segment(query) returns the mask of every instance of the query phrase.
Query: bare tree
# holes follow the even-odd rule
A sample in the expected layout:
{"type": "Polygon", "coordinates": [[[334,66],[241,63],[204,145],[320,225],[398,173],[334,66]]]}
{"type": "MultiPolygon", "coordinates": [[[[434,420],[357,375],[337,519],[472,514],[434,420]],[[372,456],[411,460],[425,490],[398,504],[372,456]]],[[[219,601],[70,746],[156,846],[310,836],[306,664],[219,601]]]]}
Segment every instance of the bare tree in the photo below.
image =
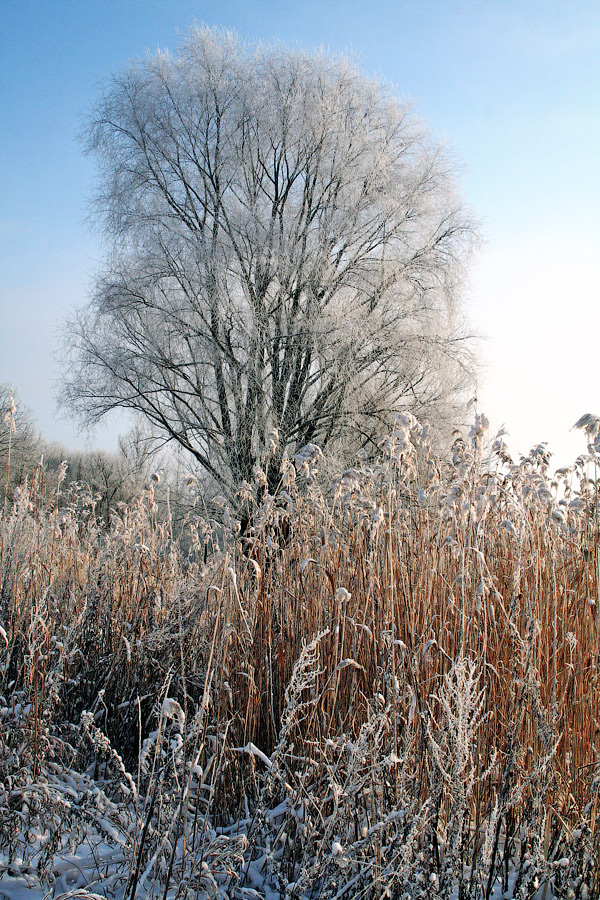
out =
{"type": "Polygon", "coordinates": [[[271,46],[247,46],[229,33],[197,26],[174,56],[156,52],[111,80],[92,112],[85,132],[86,149],[96,155],[102,170],[93,213],[112,243],[90,303],[68,326],[71,368],[62,398],[92,424],[116,406],[141,412],[160,433],[184,447],[228,494],[251,472],[274,434],[278,435],[270,488],[285,450],[314,442],[323,448],[345,442],[355,447],[371,443],[400,407],[419,413],[444,409],[463,383],[471,356],[459,319],[463,265],[473,239],[473,226],[455,191],[452,164],[402,102],[380,83],[364,76],[347,60],[271,46]]]}
{"type": "Polygon", "coordinates": [[[42,442],[43,455],[44,479],[46,486],[56,490],[56,483],[60,472],[61,482],[61,494],[66,494],[73,483],[87,487],[96,500],[96,513],[106,523],[110,522],[111,511],[115,509],[119,502],[129,504],[144,484],[144,473],[135,469],[122,451],[111,453],[104,451],[90,451],[72,450],[57,442],[42,442]]]}
{"type": "Polygon", "coordinates": [[[12,499],[14,489],[33,468],[40,453],[41,440],[31,413],[27,408],[22,405],[15,394],[13,401],[13,393],[8,385],[0,382],[0,504],[4,503],[4,495],[7,491],[7,498],[12,499]],[[14,413],[8,412],[14,408],[14,413]]]}

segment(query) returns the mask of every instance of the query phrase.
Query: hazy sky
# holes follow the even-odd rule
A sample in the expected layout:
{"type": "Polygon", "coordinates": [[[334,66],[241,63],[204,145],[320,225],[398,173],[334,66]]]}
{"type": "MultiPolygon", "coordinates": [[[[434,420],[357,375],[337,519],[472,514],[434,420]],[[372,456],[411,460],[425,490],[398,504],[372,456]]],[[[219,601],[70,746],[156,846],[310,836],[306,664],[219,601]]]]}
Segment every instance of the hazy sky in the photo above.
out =
{"type": "MultiPolygon", "coordinates": [[[[410,99],[435,136],[448,142],[460,163],[463,196],[481,222],[485,243],[472,270],[467,302],[474,328],[488,336],[482,351],[488,364],[477,394],[494,427],[506,424],[515,453],[527,451],[532,444],[546,439],[560,463],[570,462],[585,446],[581,435],[568,429],[584,411],[600,413],[599,359],[600,243],[600,0],[308,0],[0,0],[0,381],[10,383],[33,412],[45,436],[72,446],[86,446],[74,423],[56,414],[54,394],[62,373],[55,359],[61,322],[72,307],[85,302],[90,282],[102,254],[100,240],[85,225],[86,204],[93,188],[94,162],[83,156],[77,138],[81,120],[97,93],[99,81],[148,49],[173,48],[193,20],[236,29],[243,37],[353,51],[363,69],[393,83],[401,97],[410,99]]],[[[115,425],[96,432],[90,446],[117,447],[115,425]]]]}

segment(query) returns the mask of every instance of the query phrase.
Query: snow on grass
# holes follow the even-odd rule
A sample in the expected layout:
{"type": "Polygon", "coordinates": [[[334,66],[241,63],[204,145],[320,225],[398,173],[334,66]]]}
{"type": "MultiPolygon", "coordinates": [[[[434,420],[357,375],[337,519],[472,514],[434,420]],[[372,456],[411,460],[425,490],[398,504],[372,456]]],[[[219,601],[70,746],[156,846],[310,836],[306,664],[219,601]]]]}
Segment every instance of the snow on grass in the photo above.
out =
{"type": "Polygon", "coordinates": [[[456,438],[449,459],[435,458],[416,419],[404,417],[382,449],[381,458],[342,474],[332,485],[319,485],[312,463],[319,453],[302,451],[278,498],[264,496],[264,485],[248,486],[244,501],[257,503],[253,530],[243,537],[233,518],[229,532],[219,523],[218,540],[193,509],[183,542],[172,539],[172,524],[158,518],[151,485],[105,527],[95,516],[93,497],[79,485],[60,499],[70,515],[59,517],[37,469],[3,522],[4,550],[0,595],[0,898],[265,898],[283,900],[383,897],[509,900],[600,897],[599,808],[600,803],[598,548],[600,492],[595,473],[600,462],[593,423],[587,455],[551,477],[546,450],[514,463],[498,440],[490,458],[483,455],[485,423],[480,416],[469,439],[456,438]]]}

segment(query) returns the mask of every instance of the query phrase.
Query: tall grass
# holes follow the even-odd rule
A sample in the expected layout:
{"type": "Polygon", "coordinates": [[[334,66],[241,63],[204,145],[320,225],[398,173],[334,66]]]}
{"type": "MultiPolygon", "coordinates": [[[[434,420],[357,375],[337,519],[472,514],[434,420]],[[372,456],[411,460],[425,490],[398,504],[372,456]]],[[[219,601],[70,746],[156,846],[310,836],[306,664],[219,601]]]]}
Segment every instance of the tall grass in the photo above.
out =
{"type": "Polygon", "coordinates": [[[159,517],[151,481],[132,505],[115,510],[108,530],[96,518],[94,496],[81,485],[45,497],[41,468],[18,491],[14,507],[2,523],[5,544],[0,593],[0,823],[5,835],[5,867],[31,867],[58,892],[69,887],[56,860],[86,835],[98,834],[115,851],[113,866],[97,864],[80,885],[106,896],[188,895],[313,897],[455,896],[464,897],[598,896],[600,752],[599,504],[593,425],[587,456],[551,477],[544,447],[514,465],[499,438],[484,460],[485,417],[478,417],[467,441],[457,437],[447,461],[432,456],[426,430],[406,414],[383,445],[378,462],[346,471],[324,489],[316,477],[317,449],[285,462],[278,495],[265,497],[262,470],[240,499],[256,505],[252,529],[242,536],[236,522],[217,526],[191,511],[183,547],[159,517]],[[60,783],[67,771],[78,802],[66,807],[60,783]],[[102,795],[96,806],[84,800],[93,791],[102,795]]]}

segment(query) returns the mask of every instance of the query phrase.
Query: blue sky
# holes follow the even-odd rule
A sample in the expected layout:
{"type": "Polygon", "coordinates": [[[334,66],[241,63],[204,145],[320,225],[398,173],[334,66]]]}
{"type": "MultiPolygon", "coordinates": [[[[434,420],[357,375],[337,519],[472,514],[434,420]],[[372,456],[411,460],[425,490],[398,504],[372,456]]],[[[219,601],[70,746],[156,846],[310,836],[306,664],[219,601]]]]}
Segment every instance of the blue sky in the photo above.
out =
{"type": "Polygon", "coordinates": [[[11,383],[36,417],[45,436],[69,445],[116,447],[117,422],[90,437],[76,433],[75,423],[56,414],[54,396],[61,369],[55,359],[61,322],[72,307],[85,302],[91,278],[103,252],[100,237],[85,226],[87,199],[93,190],[94,162],[83,156],[77,138],[81,120],[97,93],[99,81],[149,49],[174,48],[193,19],[234,29],[247,39],[292,43],[354,53],[363,69],[394,84],[399,95],[411,101],[435,136],[448,142],[460,164],[463,195],[481,224],[485,243],[472,270],[467,302],[474,327],[488,336],[483,352],[488,365],[479,390],[480,402],[495,426],[506,424],[516,451],[527,451],[532,443],[546,439],[562,463],[585,448],[581,437],[567,430],[584,411],[600,412],[597,366],[600,286],[600,5],[598,0],[384,0],[341,2],[337,0],[220,0],[0,0],[0,380],[11,383]]]}

